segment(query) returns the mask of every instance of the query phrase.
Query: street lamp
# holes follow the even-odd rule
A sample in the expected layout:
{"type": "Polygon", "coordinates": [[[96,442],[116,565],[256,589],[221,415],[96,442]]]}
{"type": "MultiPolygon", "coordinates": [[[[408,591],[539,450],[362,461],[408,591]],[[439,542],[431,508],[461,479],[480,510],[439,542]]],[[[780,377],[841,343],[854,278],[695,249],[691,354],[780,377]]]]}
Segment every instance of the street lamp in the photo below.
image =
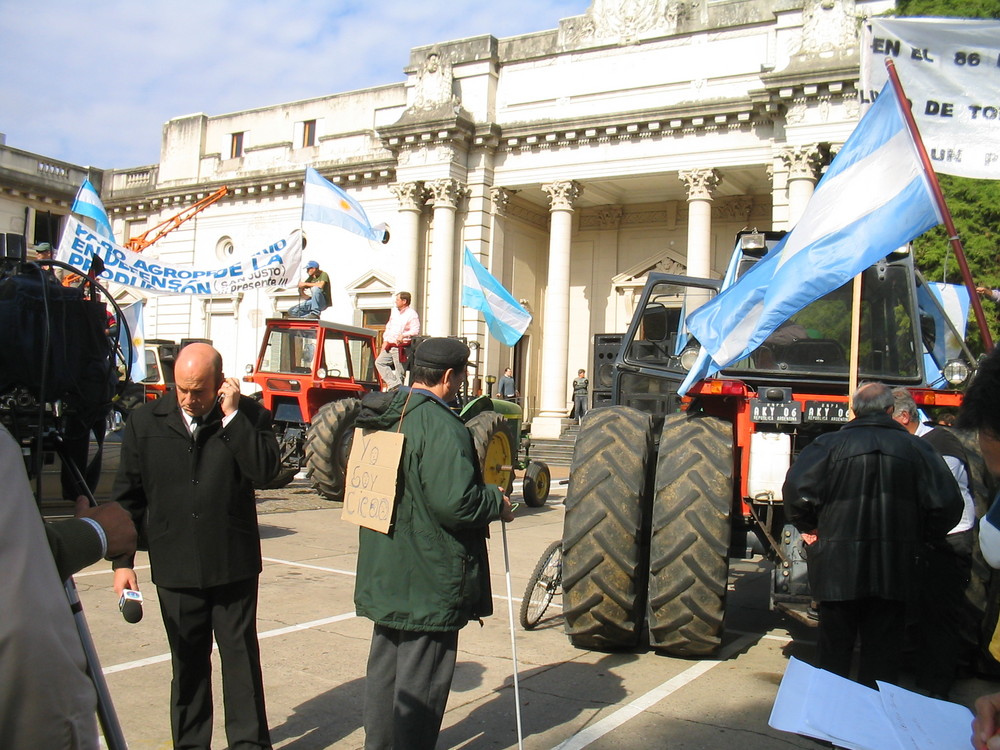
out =
{"type": "Polygon", "coordinates": [[[487,396],[492,399],[492,393],[493,387],[497,380],[496,376],[491,374],[485,376],[485,380],[487,384],[487,396]]]}

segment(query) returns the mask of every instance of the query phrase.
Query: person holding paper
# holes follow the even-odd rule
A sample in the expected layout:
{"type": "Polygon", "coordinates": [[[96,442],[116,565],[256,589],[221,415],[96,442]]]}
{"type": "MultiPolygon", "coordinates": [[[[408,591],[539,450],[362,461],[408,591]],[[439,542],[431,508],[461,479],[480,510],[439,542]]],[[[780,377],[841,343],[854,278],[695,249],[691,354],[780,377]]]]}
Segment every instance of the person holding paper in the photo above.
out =
{"type": "Polygon", "coordinates": [[[370,393],[364,397],[356,426],[401,433],[404,437],[392,526],[387,533],[361,527],[355,594],[356,613],[374,622],[365,689],[364,725],[366,750],[398,748],[434,748],[439,733],[455,667],[458,631],[471,620],[478,620],[493,613],[486,542],[490,522],[513,520],[510,500],[497,485],[484,485],[470,432],[446,403],[454,398],[467,375],[469,348],[455,338],[429,338],[418,346],[413,357],[412,384],[389,393],[370,393]]]}
{"type": "MultiPolygon", "coordinates": [[[[958,428],[978,431],[980,449],[988,471],[995,479],[1000,480],[1000,347],[981,362],[975,377],[966,392],[957,422],[958,428]]],[[[973,723],[972,746],[977,750],[1000,750],[1000,693],[992,693],[977,699],[975,706],[976,717],[973,723]]],[[[1000,497],[980,521],[979,546],[990,567],[1000,568],[1000,497]]]]}
{"type": "Polygon", "coordinates": [[[818,535],[806,549],[811,596],[819,602],[818,655],[820,668],[849,678],[855,642],[860,639],[861,647],[857,681],[874,688],[877,680],[897,683],[901,660],[907,600],[913,597],[916,580],[914,561],[921,546],[928,541],[941,542],[962,516],[963,502],[958,487],[942,458],[930,444],[913,436],[892,419],[894,400],[890,387],[880,383],[864,383],[854,392],[851,403],[856,417],[836,432],[823,434],[804,448],[789,470],[782,490],[787,519],[802,532],[818,535]]]}

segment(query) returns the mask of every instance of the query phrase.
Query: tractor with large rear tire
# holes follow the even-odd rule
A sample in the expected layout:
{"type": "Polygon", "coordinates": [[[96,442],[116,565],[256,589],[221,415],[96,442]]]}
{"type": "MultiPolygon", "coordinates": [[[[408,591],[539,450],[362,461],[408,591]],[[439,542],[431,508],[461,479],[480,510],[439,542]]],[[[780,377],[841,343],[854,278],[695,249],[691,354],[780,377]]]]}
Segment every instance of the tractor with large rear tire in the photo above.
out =
{"type": "MultiPolygon", "coordinates": [[[[645,637],[652,649],[692,658],[715,653],[723,637],[730,560],[762,556],[773,563],[771,606],[808,623],[810,600],[801,536],[784,518],[780,488],[792,460],[812,439],[848,421],[848,369],[851,334],[852,284],[837,289],[805,307],[745,359],[696,384],[681,398],[677,390],[697,358],[700,347],[683,326],[684,316],[719,292],[720,281],[651,273],[613,366],[611,406],[591,410],[582,423],[571,466],[562,543],[562,578],[566,629],[574,646],[608,650],[633,648],[645,637]]],[[[909,253],[900,250],[862,273],[858,377],[910,388],[918,405],[929,413],[961,404],[959,386],[975,364],[966,347],[961,360],[949,363],[950,383],[943,389],[926,388],[924,352],[934,347],[933,317],[922,294],[918,306],[918,277],[909,253]]],[[[780,239],[781,233],[740,233],[735,248],[743,273],[780,239]]]]}

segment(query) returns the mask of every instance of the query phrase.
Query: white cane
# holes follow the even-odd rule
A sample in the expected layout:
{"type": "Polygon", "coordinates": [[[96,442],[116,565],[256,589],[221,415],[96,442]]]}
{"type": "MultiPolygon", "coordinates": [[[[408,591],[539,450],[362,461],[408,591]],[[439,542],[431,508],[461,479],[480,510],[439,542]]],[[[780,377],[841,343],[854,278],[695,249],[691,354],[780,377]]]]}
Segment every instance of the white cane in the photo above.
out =
{"type": "MultiPolygon", "coordinates": [[[[513,679],[518,745],[518,750],[523,750],[523,740],[519,694],[518,667],[516,644],[510,568],[506,528],[506,522],[501,522],[504,559],[510,633],[513,664],[513,679]]],[[[518,506],[514,505],[511,510],[513,510],[518,506]]]]}

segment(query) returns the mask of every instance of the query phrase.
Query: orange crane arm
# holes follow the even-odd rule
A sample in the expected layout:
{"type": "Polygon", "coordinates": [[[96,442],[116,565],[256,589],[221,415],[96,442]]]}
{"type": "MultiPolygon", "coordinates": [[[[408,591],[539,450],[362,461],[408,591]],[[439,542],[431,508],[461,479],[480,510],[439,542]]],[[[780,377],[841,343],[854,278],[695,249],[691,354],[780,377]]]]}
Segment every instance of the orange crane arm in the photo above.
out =
{"type": "Polygon", "coordinates": [[[172,217],[158,224],[137,237],[130,238],[126,243],[126,248],[135,252],[142,252],[145,248],[154,243],[226,195],[229,191],[228,186],[223,186],[214,193],[193,204],[172,217]]]}

